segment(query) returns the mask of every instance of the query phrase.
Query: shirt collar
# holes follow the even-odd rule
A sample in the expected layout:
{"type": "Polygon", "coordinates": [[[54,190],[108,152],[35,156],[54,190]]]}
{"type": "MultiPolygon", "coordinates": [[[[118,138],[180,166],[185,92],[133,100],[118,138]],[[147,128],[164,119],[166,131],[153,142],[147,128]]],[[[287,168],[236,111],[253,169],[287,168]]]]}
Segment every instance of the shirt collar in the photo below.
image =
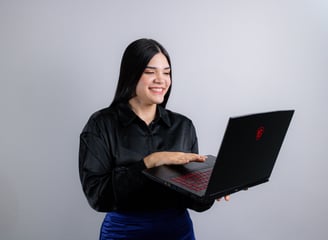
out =
{"type": "MultiPolygon", "coordinates": [[[[118,113],[119,119],[125,127],[129,125],[138,118],[136,114],[133,112],[128,103],[122,103],[118,104],[118,113]]],[[[171,126],[171,122],[169,116],[169,115],[166,109],[159,105],[157,105],[157,110],[156,117],[154,121],[154,122],[158,122],[161,120],[168,126],[170,127],[171,126]]]]}
{"type": "Polygon", "coordinates": [[[166,109],[159,105],[157,105],[157,115],[156,119],[161,119],[169,128],[171,125],[171,123],[168,112],[166,109]]]}

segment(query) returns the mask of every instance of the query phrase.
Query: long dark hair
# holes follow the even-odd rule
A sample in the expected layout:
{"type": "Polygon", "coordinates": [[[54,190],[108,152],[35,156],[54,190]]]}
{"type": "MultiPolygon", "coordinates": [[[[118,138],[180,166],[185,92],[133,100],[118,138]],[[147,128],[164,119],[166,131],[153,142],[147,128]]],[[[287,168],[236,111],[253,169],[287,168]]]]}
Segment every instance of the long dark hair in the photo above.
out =
{"type": "MultiPolygon", "coordinates": [[[[113,106],[119,103],[127,103],[131,98],[135,96],[136,88],[137,84],[147,65],[154,55],[158,53],[164,54],[171,68],[171,63],[170,58],[168,53],[162,45],[156,41],[152,39],[147,39],[143,38],[135,41],[128,45],[128,47],[126,48],[122,58],[121,63],[119,78],[114,98],[111,104],[113,106]]],[[[164,101],[160,105],[165,108],[171,91],[171,86],[168,91],[164,97],[164,101]]],[[[172,80],[172,69],[169,74],[172,80]]]]}

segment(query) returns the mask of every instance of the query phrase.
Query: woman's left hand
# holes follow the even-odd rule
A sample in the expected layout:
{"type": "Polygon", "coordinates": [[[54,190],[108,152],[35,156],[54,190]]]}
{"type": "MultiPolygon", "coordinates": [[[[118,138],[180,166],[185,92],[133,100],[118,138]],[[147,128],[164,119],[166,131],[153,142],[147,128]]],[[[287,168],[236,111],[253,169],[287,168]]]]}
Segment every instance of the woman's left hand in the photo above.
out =
{"type": "MultiPolygon", "coordinates": [[[[230,195],[226,195],[228,196],[224,196],[225,201],[229,201],[230,199],[230,195]]],[[[220,198],[218,199],[216,200],[219,201],[222,199],[220,198]]]]}

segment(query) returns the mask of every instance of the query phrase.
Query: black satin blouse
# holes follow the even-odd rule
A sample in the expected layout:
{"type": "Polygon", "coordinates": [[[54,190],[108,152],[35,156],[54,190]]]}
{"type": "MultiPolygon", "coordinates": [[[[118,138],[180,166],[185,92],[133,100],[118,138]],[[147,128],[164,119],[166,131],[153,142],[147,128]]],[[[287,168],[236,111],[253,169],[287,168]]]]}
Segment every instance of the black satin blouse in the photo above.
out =
{"type": "Polygon", "coordinates": [[[170,111],[158,106],[156,118],[150,125],[146,125],[130,108],[128,104],[119,104],[114,107],[109,107],[96,112],[89,119],[80,136],[79,163],[80,178],[85,195],[91,207],[100,212],[119,211],[146,211],[183,208],[188,208],[198,211],[204,211],[210,208],[214,202],[200,203],[148,179],[142,174],[142,170],[146,168],[143,158],[151,153],[161,151],[177,151],[198,153],[198,146],[196,132],[191,120],[182,115],[170,111]]]}

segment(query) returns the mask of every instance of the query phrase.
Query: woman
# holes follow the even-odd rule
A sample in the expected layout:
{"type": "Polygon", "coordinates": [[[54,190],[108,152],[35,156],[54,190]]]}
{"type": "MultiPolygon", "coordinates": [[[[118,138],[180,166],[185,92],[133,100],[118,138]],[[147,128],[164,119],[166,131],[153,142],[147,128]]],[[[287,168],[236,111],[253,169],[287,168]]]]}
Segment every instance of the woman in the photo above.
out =
{"type": "Polygon", "coordinates": [[[118,84],[113,102],[109,107],[96,112],[91,117],[80,135],[79,167],[80,177],[84,192],[91,207],[100,212],[107,212],[101,228],[100,239],[194,239],[193,226],[186,208],[198,211],[204,211],[210,208],[214,202],[201,203],[187,197],[149,180],[142,174],[142,170],[153,167],[166,164],[185,164],[192,161],[205,161],[205,156],[197,154],[198,150],[197,136],[192,122],[184,116],[165,109],[171,91],[171,63],[167,51],[156,41],[149,39],[140,39],[131,43],[125,51],[122,59],[118,84]]]}

